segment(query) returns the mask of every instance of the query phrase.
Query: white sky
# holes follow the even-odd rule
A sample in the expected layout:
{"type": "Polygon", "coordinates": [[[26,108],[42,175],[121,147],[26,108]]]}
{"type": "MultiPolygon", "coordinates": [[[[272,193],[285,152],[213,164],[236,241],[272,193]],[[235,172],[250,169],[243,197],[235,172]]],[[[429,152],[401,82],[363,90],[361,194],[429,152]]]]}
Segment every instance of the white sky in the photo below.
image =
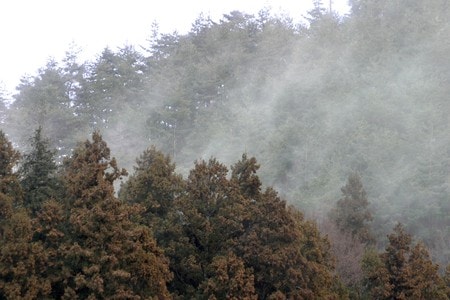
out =
{"type": "MultiPolygon", "coordinates": [[[[282,11],[287,13],[297,22],[312,6],[312,0],[165,0],[42,0],[0,0],[0,87],[11,93],[19,83],[22,76],[36,74],[37,70],[45,65],[49,58],[61,59],[72,43],[82,49],[82,60],[93,60],[107,45],[113,49],[128,44],[136,46],[145,45],[151,33],[152,22],[159,23],[161,33],[170,33],[176,30],[181,33],[186,33],[201,12],[217,21],[221,19],[222,15],[234,10],[255,14],[264,7],[271,7],[274,12],[282,11]]],[[[348,11],[347,0],[333,0],[333,9],[342,12],[348,11]]],[[[323,0],[327,5],[330,0],[323,0]]]]}

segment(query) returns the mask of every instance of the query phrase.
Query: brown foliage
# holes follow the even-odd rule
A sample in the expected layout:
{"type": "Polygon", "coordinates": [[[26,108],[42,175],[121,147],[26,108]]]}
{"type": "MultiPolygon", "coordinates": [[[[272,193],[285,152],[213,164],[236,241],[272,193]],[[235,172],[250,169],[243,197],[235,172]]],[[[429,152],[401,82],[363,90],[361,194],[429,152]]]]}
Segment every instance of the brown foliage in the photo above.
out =
{"type": "Polygon", "coordinates": [[[47,297],[51,291],[51,281],[45,276],[48,265],[48,256],[41,242],[32,242],[32,222],[25,210],[18,210],[12,214],[7,223],[3,228],[3,235],[0,241],[1,245],[0,250],[0,298],[4,297],[7,299],[35,299],[47,297]]]}
{"type": "Polygon", "coordinates": [[[413,248],[411,235],[407,234],[400,223],[394,228],[394,232],[388,236],[389,242],[384,253],[379,255],[379,262],[373,267],[369,268],[365,268],[368,280],[371,287],[371,291],[373,296],[379,299],[447,299],[446,290],[444,283],[438,272],[438,265],[433,264],[430,258],[428,251],[422,243],[417,243],[413,248]]]}
{"type": "MultiPolygon", "coordinates": [[[[168,221],[158,224],[163,226],[165,234],[160,236],[158,241],[170,259],[170,266],[175,278],[170,285],[171,291],[183,298],[220,299],[229,298],[244,299],[257,297],[263,299],[284,297],[291,298],[338,298],[335,286],[337,281],[333,274],[333,261],[327,239],[321,236],[315,224],[304,220],[303,215],[293,208],[288,208],[272,188],[261,193],[261,183],[256,173],[258,166],[254,158],[249,159],[245,156],[232,169],[231,179],[227,179],[228,169],[214,159],[197,162],[185,183],[186,189],[175,198],[173,207],[167,214],[168,221]]],[[[139,173],[144,174],[143,179],[152,177],[139,169],[134,180],[139,183],[139,173]]],[[[133,195],[133,191],[127,190],[128,195],[133,195]]]]}
{"type": "Polygon", "coordinates": [[[161,251],[157,246],[149,228],[132,222],[142,211],[142,207],[138,205],[131,206],[116,199],[114,195],[113,182],[121,176],[127,174],[125,170],[118,170],[114,157],[111,160],[109,149],[98,133],[94,133],[93,142],[87,141],[75,151],[74,156],[66,163],[64,176],[72,204],[69,209],[68,230],[70,235],[65,243],[60,247],[64,260],[64,294],[67,298],[74,293],[81,297],[116,297],[120,298],[153,297],[168,298],[169,294],[166,287],[166,283],[171,277],[166,259],[161,251]]]}

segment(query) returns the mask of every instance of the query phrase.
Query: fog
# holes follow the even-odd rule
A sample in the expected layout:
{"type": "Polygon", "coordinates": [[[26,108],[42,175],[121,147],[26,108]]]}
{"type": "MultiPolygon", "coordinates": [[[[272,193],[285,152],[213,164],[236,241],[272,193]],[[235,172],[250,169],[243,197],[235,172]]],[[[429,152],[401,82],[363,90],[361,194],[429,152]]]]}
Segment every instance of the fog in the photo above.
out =
{"type": "Polygon", "coordinates": [[[228,166],[237,161],[243,153],[256,157],[261,166],[260,175],[264,184],[275,188],[281,196],[316,219],[325,218],[341,195],[340,189],[351,172],[358,172],[363,180],[375,219],[372,225],[381,241],[397,222],[403,222],[418,238],[425,241],[438,261],[448,264],[450,256],[450,222],[450,175],[449,86],[450,65],[447,61],[450,11],[445,1],[414,3],[399,0],[397,6],[386,1],[353,1],[353,12],[345,17],[330,13],[318,6],[310,14],[310,24],[305,26],[263,10],[256,16],[231,11],[218,23],[199,16],[189,33],[181,35],[156,32],[145,51],[129,46],[115,50],[107,49],[94,61],[83,63],[67,60],[42,67],[40,74],[19,86],[15,102],[4,113],[3,128],[20,149],[26,150],[26,140],[40,124],[64,155],[69,155],[76,142],[88,138],[92,130],[100,130],[120,165],[132,173],[134,161],[150,144],[171,155],[180,173],[186,175],[196,160],[214,157],[228,166]]]}

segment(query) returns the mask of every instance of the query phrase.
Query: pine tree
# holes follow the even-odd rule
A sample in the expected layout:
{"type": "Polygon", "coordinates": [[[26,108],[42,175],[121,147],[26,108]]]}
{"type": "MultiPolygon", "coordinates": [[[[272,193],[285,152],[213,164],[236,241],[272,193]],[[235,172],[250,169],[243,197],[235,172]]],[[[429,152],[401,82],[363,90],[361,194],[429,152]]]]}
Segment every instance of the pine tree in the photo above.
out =
{"type": "Polygon", "coordinates": [[[14,205],[16,207],[22,204],[22,200],[23,194],[18,179],[17,174],[13,171],[17,166],[20,156],[19,152],[13,148],[12,143],[8,139],[3,131],[0,130],[0,197],[3,199],[0,199],[0,221],[3,216],[7,216],[14,205]]]}
{"type": "Polygon", "coordinates": [[[51,284],[47,277],[47,254],[41,242],[33,242],[33,225],[30,217],[24,208],[15,209],[8,219],[6,223],[0,224],[2,233],[0,237],[0,299],[40,299],[47,298],[51,292],[51,284]]]}
{"type": "Polygon", "coordinates": [[[15,137],[15,142],[22,146],[26,145],[29,138],[30,130],[41,126],[47,130],[46,134],[52,138],[53,146],[58,150],[58,155],[69,155],[71,150],[75,145],[76,138],[85,128],[79,117],[75,113],[75,108],[71,94],[69,84],[72,78],[65,73],[56,61],[50,60],[45,67],[39,70],[39,74],[33,77],[27,78],[22,80],[21,84],[17,87],[18,93],[14,96],[15,100],[12,104],[6,121],[10,124],[15,124],[8,128],[10,133],[15,137]]]}
{"type": "Polygon", "coordinates": [[[207,267],[208,279],[201,284],[200,289],[201,290],[200,294],[209,299],[257,299],[257,297],[254,285],[254,278],[251,269],[245,267],[244,261],[231,252],[226,255],[214,257],[212,263],[207,267]]]}
{"type": "Polygon", "coordinates": [[[42,127],[39,127],[31,139],[31,152],[24,154],[22,163],[19,172],[21,179],[20,183],[24,192],[24,206],[29,209],[34,215],[39,210],[43,202],[52,198],[57,198],[60,185],[59,181],[55,175],[57,168],[55,160],[56,150],[51,150],[50,141],[43,136],[42,127]]]}
{"type": "Polygon", "coordinates": [[[361,264],[362,269],[364,273],[364,277],[363,281],[365,286],[363,293],[368,300],[371,295],[372,298],[379,299],[389,299],[392,292],[393,286],[389,281],[389,273],[385,265],[378,252],[373,248],[367,248],[362,259],[361,264]]]}
{"type": "Polygon", "coordinates": [[[412,236],[406,233],[402,225],[398,224],[394,229],[394,232],[388,236],[389,242],[388,246],[386,248],[386,252],[381,255],[386,268],[389,274],[389,282],[393,287],[391,294],[396,298],[405,297],[405,291],[412,289],[411,275],[411,271],[408,264],[408,256],[411,250],[412,236]]]}
{"type": "Polygon", "coordinates": [[[443,279],[439,276],[439,265],[432,263],[428,250],[422,242],[418,242],[413,248],[409,256],[408,263],[411,270],[412,291],[405,295],[410,299],[447,299],[445,283],[443,279]]]}
{"type": "Polygon", "coordinates": [[[175,276],[169,288],[174,294],[186,299],[197,298],[220,299],[230,297],[237,299],[257,297],[263,299],[282,297],[293,298],[324,297],[341,297],[345,299],[345,292],[339,289],[339,282],[333,274],[333,262],[328,241],[321,236],[315,224],[303,219],[303,215],[293,208],[288,208],[272,189],[260,192],[261,183],[256,173],[258,166],[254,158],[244,157],[232,167],[231,179],[228,179],[228,169],[215,159],[197,162],[187,178],[184,191],[175,198],[174,205],[167,215],[168,221],[160,238],[166,255],[170,258],[170,266],[175,276]]]}
{"type": "Polygon", "coordinates": [[[44,256],[45,268],[41,268],[39,276],[44,277],[47,281],[51,288],[50,294],[51,298],[60,299],[64,294],[65,282],[67,271],[64,260],[65,259],[64,252],[65,248],[61,246],[67,242],[70,235],[68,231],[69,227],[66,212],[62,203],[54,199],[50,199],[42,203],[40,210],[36,212],[36,216],[33,220],[33,242],[42,244],[43,250],[42,255],[44,256]]]}
{"type": "Polygon", "coordinates": [[[364,267],[369,288],[373,297],[379,299],[448,299],[444,281],[440,276],[438,270],[438,266],[431,261],[428,251],[422,243],[417,243],[414,247],[412,244],[412,237],[407,233],[400,223],[394,228],[394,232],[388,236],[389,243],[386,248],[385,252],[379,255],[379,262],[371,265],[366,257],[364,267]]]}
{"type": "Polygon", "coordinates": [[[49,295],[51,288],[47,279],[41,273],[46,271],[46,263],[45,252],[41,243],[33,241],[33,226],[32,221],[26,210],[22,208],[22,199],[23,195],[18,178],[14,171],[20,157],[19,152],[14,149],[4,133],[0,130],[0,299],[29,299],[44,298],[49,295]]]}
{"type": "Polygon", "coordinates": [[[121,188],[119,196],[123,201],[130,203],[138,203],[144,206],[146,210],[145,215],[148,224],[152,224],[157,219],[165,219],[171,208],[173,207],[175,198],[181,191],[182,183],[182,178],[175,173],[175,164],[171,162],[170,157],[165,155],[153,146],[145,151],[136,162],[135,172],[121,188]]]}
{"type": "Polygon", "coordinates": [[[122,298],[147,298],[151,297],[168,298],[169,294],[165,283],[171,279],[166,259],[153,238],[150,229],[133,221],[143,211],[140,205],[131,206],[123,203],[115,198],[113,184],[115,180],[126,174],[125,170],[118,168],[115,159],[110,157],[110,151],[99,133],[95,132],[92,137],[93,141],[87,141],[76,149],[71,159],[65,162],[64,177],[69,198],[69,240],[60,247],[64,257],[64,268],[66,272],[64,288],[64,298],[71,298],[75,295],[82,298],[88,297],[103,298],[113,297],[122,298]]]}
{"type": "Polygon", "coordinates": [[[243,154],[241,160],[231,167],[232,172],[231,177],[231,181],[238,185],[242,194],[247,197],[252,197],[256,196],[260,194],[262,184],[259,178],[256,173],[260,167],[257,163],[255,158],[253,157],[249,159],[246,154],[243,154]]]}
{"type": "Polygon", "coordinates": [[[214,159],[207,161],[197,162],[191,171],[186,182],[185,192],[176,199],[175,210],[172,215],[172,223],[169,230],[171,234],[170,239],[163,242],[165,246],[165,252],[171,260],[171,268],[176,275],[171,286],[174,292],[181,295],[186,299],[200,297],[202,292],[198,289],[209,280],[206,270],[210,269],[214,258],[218,256],[226,256],[230,233],[239,228],[238,222],[221,218],[221,211],[226,206],[233,207],[232,199],[228,198],[228,192],[227,168],[214,159]],[[223,226],[226,221],[228,226],[223,226]]]}
{"type": "Polygon", "coordinates": [[[173,294],[185,299],[198,298],[220,299],[229,297],[238,299],[257,296],[263,298],[280,296],[295,297],[317,295],[327,296],[337,295],[336,280],[331,272],[333,268],[329,245],[319,232],[314,224],[303,220],[303,216],[290,207],[290,210],[271,188],[262,194],[261,183],[256,173],[259,167],[254,158],[249,158],[245,155],[232,168],[231,178],[228,180],[228,169],[216,160],[202,161],[196,163],[184,184],[180,184],[179,179],[173,172],[174,168],[162,154],[150,148],[138,161],[136,172],[124,186],[121,195],[125,201],[144,204],[149,218],[164,218],[159,222],[150,223],[157,234],[159,243],[170,260],[170,268],[175,276],[169,287],[173,294]],[[288,269],[289,276],[285,276],[288,269]]]}
{"type": "Polygon", "coordinates": [[[353,173],[348,178],[348,182],[341,190],[343,194],[343,197],[337,201],[336,208],[331,213],[331,217],[336,223],[340,230],[350,233],[361,241],[367,243],[372,243],[373,239],[368,222],[372,221],[372,216],[368,208],[369,204],[366,193],[364,189],[359,174],[353,173]]]}

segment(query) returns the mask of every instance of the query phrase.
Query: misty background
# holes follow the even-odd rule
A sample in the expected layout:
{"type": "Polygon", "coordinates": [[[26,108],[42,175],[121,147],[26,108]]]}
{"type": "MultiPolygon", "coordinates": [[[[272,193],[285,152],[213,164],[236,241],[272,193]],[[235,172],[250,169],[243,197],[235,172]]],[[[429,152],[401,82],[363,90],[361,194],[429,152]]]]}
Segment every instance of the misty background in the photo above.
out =
{"type": "Polygon", "coordinates": [[[117,49],[105,48],[94,60],[80,61],[77,46],[71,47],[63,60],[51,60],[35,75],[23,78],[12,101],[3,92],[1,110],[2,128],[21,151],[27,151],[28,139],[39,125],[58,150],[60,160],[69,156],[77,141],[83,141],[95,130],[100,130],[120,165],[132,172],[135,160],[150,144],[171,155],[176,163],[178,172],[186,174],[195,160],[215,157],[227,165],[234,163],[245,153],[257,158],[263,183],[276,188],[285,199],[305,212],[309,218],[324,219],[341,195],[341,189],[351,171],[360,173],[374,217],[373,230],[381,241],[397,222],[403,222],[411,233],[428,245],[435,261],[447,266],[450,260],[450,135],[449,126],[450,64],[449,60],[450,4],[443,0],[420,1],[350,0],[351,11],[346,17],[330,11],[318,0],[307,15],[308,24],[298,23],[286,16],[275,15],[267,8],[254,15],[231,11],[215,22],[202,14],[194,21],[191,30],[184,34],[163,32],[155,25],[145,49],[130,44],[117,49]]]}

